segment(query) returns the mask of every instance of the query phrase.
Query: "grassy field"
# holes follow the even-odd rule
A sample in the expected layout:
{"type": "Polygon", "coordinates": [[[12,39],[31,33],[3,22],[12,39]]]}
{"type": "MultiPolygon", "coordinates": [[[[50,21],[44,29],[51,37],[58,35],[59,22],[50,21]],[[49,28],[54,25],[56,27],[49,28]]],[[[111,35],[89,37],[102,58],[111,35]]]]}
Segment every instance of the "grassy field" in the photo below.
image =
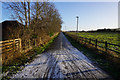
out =
{"type": "MultiPolygon", "coordinates": [[[[77,33],[79,36],[87,38],[96,39],[104,41],[107,41],[108,43],[119,44],[120,46],[120,34],[112,32],[95,32],[91,33],[89,32],[80,32],[78,33],[77,33]]],[[[67,32],[71,34],[76,34],[75,32],[67,32]]]]}
{"type": "MultiPolygon", "coordinates": [[[[104,51],[106,48],[105,42],[107,41],[108,45],[107,43],[107,49],[108,49],[112,49],[107,53],[113,53],[111,54],[114,55],[116,57],[120,57],[119,55],[120,51],[120,47],[118,46],[110,45],[113,44],[120,45],[120,33],[110,32],[78,32],[80,33],[72,32],[65,32],[69,35],[74,35],[79,37],[88,38],[88,42],[91,37],[92,40],[96,40],[97,38],[97,41],[103,41],[101,42],[97,42],[97,45],[101,46],[103,49],[104,51]],[[113,51],[112,52],[110,51],[112,50],[113,50],[115,51],[113,51]]],[[[91,41],[91,43],[96,44],[96,42],[95,41],[91,41]]]]}

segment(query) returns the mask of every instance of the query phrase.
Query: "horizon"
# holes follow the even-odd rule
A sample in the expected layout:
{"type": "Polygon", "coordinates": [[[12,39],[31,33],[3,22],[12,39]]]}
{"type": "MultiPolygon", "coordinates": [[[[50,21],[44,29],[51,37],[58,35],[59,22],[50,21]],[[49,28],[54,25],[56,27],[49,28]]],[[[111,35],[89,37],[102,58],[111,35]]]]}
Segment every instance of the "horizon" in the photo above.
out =
{"type": "MultiPolygon", "coordinates": [[[[22,24],[22,23],[17,20],[11,20],[13,19],[9,20],[5,20],[1,22],[0,23],[0,24],[6,21],[16,21],[22,24]]],[[[103,29],[120,29],[119,27],[117,28],[100,28],[103,29]]],[[[100,29],[98,29],[94,30],[90,29],[92,30],[81,30],[84,31],[96,31],[100,29]]],[[[75,30],[68,30],[71,31],[77,31],[75,30]]],[[[24,23],[23,25],[25,25],[24,23]]],[[[80,31],[79,29],[78,31],[80,31]]],[[[63,31],[64,31],[64,30],[63,29],[63,31]]]]}

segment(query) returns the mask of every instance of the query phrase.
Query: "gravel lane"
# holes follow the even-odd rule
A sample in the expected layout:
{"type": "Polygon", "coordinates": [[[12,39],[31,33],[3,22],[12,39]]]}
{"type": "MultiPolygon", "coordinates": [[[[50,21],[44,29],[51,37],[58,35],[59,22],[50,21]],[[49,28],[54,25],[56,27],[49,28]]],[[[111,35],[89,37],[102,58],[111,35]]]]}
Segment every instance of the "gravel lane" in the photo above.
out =
{"type": "Polygon", "coordinates": [[[49,79],[67,79],[69,79],[67,80],[75,78],[82,79],[96,79],[94,80],[101,79],[111,79],[109,75],[106,74],[106,73],[96,66],[92,64],[92,62],[84,55],[74,47],[73,47],[63,34],[64,33],[60,33],[60,34],[54,42],[46,51],[41,54],[37,55],[37,58],[36,58],[21,71],[20,71],[11,78],[25,78],[38,79],[36,78],[42,79],[42,78],[50,80],[49,79]]]}

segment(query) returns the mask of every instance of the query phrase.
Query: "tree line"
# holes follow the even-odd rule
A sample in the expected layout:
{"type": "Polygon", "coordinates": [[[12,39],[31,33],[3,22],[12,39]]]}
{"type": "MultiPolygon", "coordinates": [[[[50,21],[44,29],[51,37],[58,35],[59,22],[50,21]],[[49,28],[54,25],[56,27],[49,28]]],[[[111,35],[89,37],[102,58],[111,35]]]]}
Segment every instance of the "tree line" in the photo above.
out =
{"type": "Polygon", "coordinates": [[[12,14],[11,15],[13,19],[17,19],[20,23],[24,24],[24,26],[18,26],[20,27],[18,31],[17,27],[16,30],[13,28],[12,29],[12,35],[14,35],[10,38],[22,38],[23,43],[27,43],[25,45],[29,42],[31,41],[33,44],[34,45],[39,44],[40,41],[43,41],[44,43],[54,34],[58,32],[60,32],[62,21],[61,17],[58,11],[53,3],[49,2],[5,2],[4,4],[6,5],[6,9],[8,9],[12,11],[12,14]]]}

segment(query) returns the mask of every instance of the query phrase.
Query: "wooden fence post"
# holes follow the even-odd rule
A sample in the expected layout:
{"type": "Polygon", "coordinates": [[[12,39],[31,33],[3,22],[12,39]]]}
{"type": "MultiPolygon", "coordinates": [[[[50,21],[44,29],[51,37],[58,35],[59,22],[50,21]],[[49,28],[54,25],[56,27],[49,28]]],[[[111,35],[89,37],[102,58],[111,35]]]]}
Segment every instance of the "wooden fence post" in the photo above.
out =
{"type": "Polygon", "coordinates": [[[89,44],[91,44],[91,37],[89,40],[89,44]]]}
{"type": "Polygon", "coordinates": [[[81,42],[83,45],[83,38],[81,36],[81,42]]]}
{"type": "Polygon", "coordinates": [[[77,42],[79,42],[79,36],[77,36],[77,42]]]}
{"type": "Polygon", "coordinates": [[[107,41],[105,41],[105,52],[107,52],[107,41]]]}
{"type": "Polygon", "coordinates": [[[21,39],[19,37],[19,47],[21,53],[21,39]]]}
{"type": "Polygon", "coordinates": [[[13,51],[15,52],[15,39],[13,39],[13,48],[14,50],[13,51]]]}
{"type": "Polygon", "coordinates": [[[84,38],[84,43],[86,46],[86,38],[84,38]]]}
{"type": "Polygon", "coordinates": [[[95,48],[97,48],[97,38],[95,41],[95,48]]]}

